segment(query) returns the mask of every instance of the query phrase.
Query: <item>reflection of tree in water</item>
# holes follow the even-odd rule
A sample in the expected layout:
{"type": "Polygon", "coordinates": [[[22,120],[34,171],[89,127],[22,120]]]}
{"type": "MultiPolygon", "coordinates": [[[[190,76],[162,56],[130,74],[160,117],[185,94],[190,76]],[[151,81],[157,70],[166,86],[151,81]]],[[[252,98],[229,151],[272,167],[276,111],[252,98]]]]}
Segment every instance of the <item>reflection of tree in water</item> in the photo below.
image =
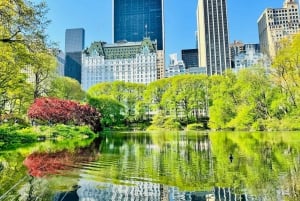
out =
{"type": "Polygon", "coordinates": [[[68,150],[64,150],[52,153],[43,153],[35,152],[31,154],[24,160],[24,164],[28,169],[30,175],[36,177],[42,177],[46,175],[54,174],[58,174],[65,170],[69,170],[73,169],[75,164],[81,163],[88,162],[92,161],[96,159],[99,153],[99,147],[101,140],[100,138],[96,138],[88,147],[80,148],[76,149],[72,152],[68,150]]]}
{"type": "MultiPolygon", "coordinates": [[[[41,177],[48,175],[54,174],[58,174],[63,173],[64,170],[71,170],[76,167],[80,163],[90,162],[96,160],[99,154],[99,149],[101,138],[95,138],[93,142],[89,146],[77,148],[73,151],[66,150],[59,151],[52,153],[40,153],[36,152],[29,155],[23,162],[29,171],[30,177],[28,180],[28,184],[24,186],[21,200],[49,200],[53,195],[53,189],[49,187],[49,180],[42,179],[41,177]]],[[[60,200],[79,200],[75,198],[78,197],[75,191],[79,188],[74,185],[72,190],[64,193],[64,192],[57,194],[56,198],[60,198],[62,196],[60,200]]],[[[73,183],[77,183],[76,178],[71,181],[73,183]]]]}

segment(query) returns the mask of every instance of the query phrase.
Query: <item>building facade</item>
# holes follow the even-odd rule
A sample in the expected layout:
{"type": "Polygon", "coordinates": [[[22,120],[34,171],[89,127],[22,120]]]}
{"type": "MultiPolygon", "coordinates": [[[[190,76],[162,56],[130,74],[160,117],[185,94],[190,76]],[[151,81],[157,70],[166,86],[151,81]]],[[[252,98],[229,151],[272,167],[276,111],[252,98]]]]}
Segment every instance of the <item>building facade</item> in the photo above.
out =
{"type": "Polygon", "coordinates": [[[150,38],[152,41],[157,40],[157,79],[164,78],[165,67],[165,63],[164,32],[164,0],[113,0],[113,39],[115,44],[122,41],[133,42],[138,42],[142,41],[145,37],[150,38]]]}
{"type": "Polygon", "coordinates": [[[166,78],[178,75],[189,74],[206,74],[206,68],[197,66],[196,67],[190,66],[191,67],[187,68],[184,61],[182,60],[178,60],[177,54],[175,53],[169,55],[170,59],[170,63],[168,67],[165,71],[165,76],[166,78]]]}
{"type": "Polygon", "coordinates": [[[262,53],[266,54],[271,60],[275,56],[280,44],[280,40],[286,37],[297,33],[300,31],[300,27],[299,6],[297,0],[285,0],[283,4],[283,8],[266,8],[259,18],[257,22],[258,23],[259,39],[260,44],[262,53]]]}
{"type": "Polygon", "coordinates": [[[86,90],[95,84],[102,82],[112,82],[118,80],[126,82],[139,83],[147,84],[153,81],[157,80],[157,55],[156,42],[152,41],[148,38],[146,38],[141,42],[127,42],[111,44],[107,44],[104,42],[95,42],[87,49],[83,52],[82,61],[83,66],[82,69],[82,88],[86,90]]]}
{"type": "Polygon", "coordinates": [[[152,40],[157,40],[157,50],[164,50],[164,17],[163,10],[164,12],[163,4],[163,0],[113,0],[113,32],[114,44],[120,41],[137,42],[142,41],[144,37],[148,37],[152,40]]]}
{"type": "Polygon", "coordinates": [[[81,70],[82,64],[81,66],[82,55],[82,51],[84,48],[85,31],[81,28],[77,28],[79,29],[67,29],[65,33],[65,60],[64,75],[75,79],[80,83],[81,83],[81,70]]]}
{"type": "Polygon", "coordinates": [[[205,66],[208,75],[218,74],[222,74],[228,68],[230,68],[229,40],[228,33],[227,10],[226,0],[198,0],[197,13],[197,32],[198,36],[197,38],[198,44],[199,66],[205,66]]]}
{"type": "Polygon", "coordinates": [[[266,69],[270,67],[270,63],[268,58],[267,57],[267,56],[260,52],[259,44],[244,44],[242,49],[243,50],[238,53],[234,55],[234,68],[235,72],[238,72],[239,70],[251,67],[257,66],[261,67],[265,67],[266,69]]]}
{"type": "Polygon", "coordinates": [[[178,75],[186,74],[186,70],[184,62],[182,60],[178,60],[177,55],[176,53],[168,55],[170,59],[170,63],[168,67],[165,71],[165,76],[166,78],[178,75]]]}
{"type": "Polygon", "coordinates": [[[199,67],[198,58],[198,49],[186,49],[181,51],[181,56],[186,68],[188,69],[189,68],[199,67]]]}
{"type": "Polygon", "coordinates": [[[65,55],[63,51],[59,50],[58,51],[56,55],[57,63],[57,72],[59,76],[64,76],[64,72],[65,60],[65,55]]]}

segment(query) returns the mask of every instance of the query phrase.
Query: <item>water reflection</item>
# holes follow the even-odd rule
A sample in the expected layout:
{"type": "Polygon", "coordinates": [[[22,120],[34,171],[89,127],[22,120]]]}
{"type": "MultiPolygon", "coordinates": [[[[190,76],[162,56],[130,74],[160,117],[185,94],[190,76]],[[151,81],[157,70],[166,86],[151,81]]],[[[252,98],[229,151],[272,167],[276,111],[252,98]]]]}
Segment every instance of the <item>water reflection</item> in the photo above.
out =
{"type": "Polygon", "coordinates": [[[42,177],[46,175],[53,174],[57,174],[64,173],[63,170],[70,170],[74,168],[79,163],[87,163],[96,160],[99,155],[99,149],[98,151],[100,145],[101,139],[100,137],[94,139],[94,140],[88,147],[77,148],[73,151],[66,149],[60,151],[54,152],[36,152],[32,153],[24,159],[24,164],[28,169],[30,175],[36,177],[42,177]]]}
{"type": "Polygon", "coordinates": [[[2,152],[0,166],[0,200],[53,200],[57,201],[66,200],[100,200],[111,201],[135,200],[204,201],[265,201],[300,200],[300,178],[299,174],[300,154],[300,135],[296,133],[211,133],[207,135],[199,133],[160,133],[156,134],[140,133],[114,133],[105,135],[102,139],[96,139],[83,146],[61,146],[53,144],[50,152],[45,152],[45,146],[37,146],[41,150],[29,151],[25,155],[24,151],[16,152],[2,152]],[[22,181],[7,194],[4,194],[20,181],[22,181]],[[23,161],[26,167],[22,165],[23,161]]]}

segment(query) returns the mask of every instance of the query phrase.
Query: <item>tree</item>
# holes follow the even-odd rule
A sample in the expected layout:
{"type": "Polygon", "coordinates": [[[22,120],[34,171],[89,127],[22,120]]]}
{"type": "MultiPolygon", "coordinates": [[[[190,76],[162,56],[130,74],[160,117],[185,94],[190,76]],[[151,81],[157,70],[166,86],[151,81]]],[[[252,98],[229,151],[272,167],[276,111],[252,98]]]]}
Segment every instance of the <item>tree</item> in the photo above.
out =
{"type": "Polygon", "coordinates": [[[47,35],[45,34],[46,26],[50,23],[45,16],[47,12],[47,7],[45,2],[34,4],[28,1],[22,0],[2,0],[0,3],[0,59],[0,115],[4,113],[15,113],[13,112],[23,113],[32,101],[35,98],[41,96],[45,91],[45,87],[49,83],[47,83],[49,76],[44,76],[50,74],[55,67],[55,60],[51,51],[49,51],[49,44],[47,44],[47,35]],[[31,81],[31,84],[30,84],[26,81],[31,81]]]}
{"type": "Polygon", "coordinates": [[[34,50],[33,47],[45,47],[45,43],[46,37],[45,31],[50,21],[45,17],[47,12],[47,6],[44,1],[38,4],[34,4],[31,2],[23,0],[1,0],[0,5],[0,15],[1,13],[0,22],[0,43],[7,43],[14,44],[18,43],[23,44],[30,50],[34,50]]]}
{"type": "MultiPolygon", "coordinates": [[[[104,95],[107,99],[109,97],[119,102],[119,104],[124,106],[124,114],[126,119],[131,122],[136,120],[135,118],[141,116],[139,115],[143,116],[145,114],[139,114],[136,112],[136,108],[137,104],[143,100],[143,95],[146,88],[147,87],[143,84],[132,83],[128,83],[121,81],[114,81],[116,82],[106,83],[100,83],[93,86],[87,91],[87,95],[91,97],[96,97],[94,98],[100,97],[104,95]]],[[[139,108],[139,112],[142,111],[139,108]]]]}
{"type": "Polygon", "coordinates": [[[29,71],[29,79],[32,81],[34,89],[33,94],[34,99],[47,95],[50,93],[49,85],[54,78],[56,71],[57,62],[51,52],[47,51],[43,51],[45,52],[38,52],[31,54],[32,63],[25,69],[29,71]]]}
{"type": "Polygon", "coordinates": [[[235,106],[236,110],[236,115],[228,124],[229,127],[233,127],[237,129],[248,130],[250,129],[253,123],[259,120],[265,120],[271,118],[271,114],[270,107],[271,103],[274,98],[274,94],[272,84],[270,81],[269,75],[266,73],[265,69],[258,67],[251,67],[253,68],[242,70],[237,75],[237,80],[233,87],[239,91],[238,95],[239,101],[235,106]]]}
{"type": "Polygon", "coordinates": [[[52,97],[61,98],[59,99],[73,100],[82,101],[83,100],[85,96],[85,92],[82,89],[80,83],[76,80],[72,78],[66,77],[56,77],[56,78],[52,80],[50,88],[49,96],[52,97]]]}
{"type": "Polygon", "coordinates": [[[206,96],[206,76],[200,75],[180,75],[182,76],[177,76],[170,78],[171,86],[166,91],[163,96],[162,101],[163,105],[164,105],[171,110],[175,111],[175,117],[177,118],[179,114],[181,118],[185,124],[199,120],[201,111],[205,110],[206,96]]]}
{"type": "Polygon", "coordinates": [[[239,104],[239,90],[235,86],[237,79],[236,75],[231,71],[227,71],[224,75],[215,75],[210,77],[209,90],[209,98],[211,101],[209,109],[209,127],[215,129],[223,129],[228,128],[227,125],[235,116],[237,112],[237,107],[239,104]]]}
{"type": "Polygon", "coordinates": [[[29,53],[26,49],[23,44],[16,44],[4,43],[0,42],[0,58],[1,56],[0,65],[0,116],[4,113],[13,113],[15,112],[20,113],[24,112],[24,108],[32,101],[32,97],[30,97],[32,87],[26,82],[27,78],[25,74],[21,72],[27,64],[28,65],[29,61],[28,57],[29,53]]]}
{"type": "Polygon", "coordinates": [[[165,79],[161,79],[154,82],[151,82],[147,87],[144,93],[144,98],[145,104],[150,105],[150,109],[155,111],[156,110],[162,110],[161,100],[163,95],[166,91],[171,85],[171,81],[170,83],[171,78],[163,78],[165,79]]]}
{"type": "Polygon", "coordinates": [[[104,95],[96,97],[92,97],[88,96],[88,103],[92,106],[98,109],[101,113],[101,121],[102,125],[107,126],[115,126],[123,122],[124,118],[124,106],[121,104],[116,100],[108,96],[104,95]]]}
{"type": "Polygon", "coordinates": [[[90,125],[95,132],[101,131],[101,127],[100,123],[101,119],[101,114],[94,108],[88,105],[81,105],[78,103],[73,101],[56,99],[57,98],[37,98],[33,104],[29,107],[28,114],[29,118],[33,120],[38,120],[52,124],[53,123],[60,123],[67,124],[71,123],[76,125],[80,125],[85,124],[90,125]]]}
{"type": "MultiPolygon", "coordinates": [[[[300,79],[300,54],[299,50],[300,44],[300,33],[299,33],[289,38],[286,38],[281,41],[281,46],[276,55],[272,64],[272,68],[271,70],[275,84],[281,88],[283,97],[286,97],[287,103],[294,109],[298,108],[300,93],[300,85],[299,87],[300,79]]],[[[287,105],[286,108],[290,108],[287,105]]]]}

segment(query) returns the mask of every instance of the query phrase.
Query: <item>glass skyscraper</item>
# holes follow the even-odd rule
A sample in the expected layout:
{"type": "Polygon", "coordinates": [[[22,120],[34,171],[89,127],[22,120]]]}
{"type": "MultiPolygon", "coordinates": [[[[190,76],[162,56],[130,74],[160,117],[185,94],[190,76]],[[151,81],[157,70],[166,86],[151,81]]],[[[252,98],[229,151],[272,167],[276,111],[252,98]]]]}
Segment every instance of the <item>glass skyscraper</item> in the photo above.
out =
{"type": "Polygon", "coordinates": [[[164,50],[164,25],[163,4],[163,0],[113,0],[113,34],[114,42],[126,41],[131,42],[137,42],[142,41],[144,37],[150,37],[151,40],[157,40],[157,50],[164,50]]]}
{"type": "Polygon", "coordinates": [[[80,83],[81,83],[81,69],[82,65],[81,63],[82,55],[82,51],[84,48],[84,43],[85,33],[84,29],[80,28],[76,28],[78,29],[67,29],[65,33],[65,53],[66,57],[65,58],[65,62],[64,75],[75,79],[80,83]]]}
{"type": "Polygon", "coordinates": [[[188,68],[199,67],[198,60],[198,49],[186,49],[181,51],[182,59],[184,63],[186,68],[188,68]]]}

